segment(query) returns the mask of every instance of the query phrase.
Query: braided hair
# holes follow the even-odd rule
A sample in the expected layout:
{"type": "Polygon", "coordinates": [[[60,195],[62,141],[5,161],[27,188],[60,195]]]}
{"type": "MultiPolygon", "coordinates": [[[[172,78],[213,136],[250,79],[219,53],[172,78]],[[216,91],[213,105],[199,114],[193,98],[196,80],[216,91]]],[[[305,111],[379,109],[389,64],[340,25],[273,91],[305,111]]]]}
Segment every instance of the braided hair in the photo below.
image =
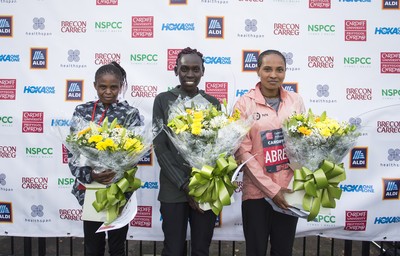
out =
{"type": "Polygon", "coordinates": [[[113,61],[110,63],[102,66],[96,71],[95,76],[95,80],[96,82],[99,78],[99,77],[105,74],[112,74],[114,75],[120,80],[121,84],[121,92],[125,93],[128,87],[126,71],[117,63],[118,62],[113,61]]]}
{"type": "Polygon", "coordinates": [[[180,51],[179,53],[176,60],[176,65],[175,65],[177,68],[179,60],[181,59],[183,55],[192,54],[196,54],[200,57],[202,61],[202,67],[204,72],[205,69],[203,55],[201,52],[197,51],[197,49],[193,49],[189,47],[185,47],[187,48],[182,49],[181,53],[180,51]]]}

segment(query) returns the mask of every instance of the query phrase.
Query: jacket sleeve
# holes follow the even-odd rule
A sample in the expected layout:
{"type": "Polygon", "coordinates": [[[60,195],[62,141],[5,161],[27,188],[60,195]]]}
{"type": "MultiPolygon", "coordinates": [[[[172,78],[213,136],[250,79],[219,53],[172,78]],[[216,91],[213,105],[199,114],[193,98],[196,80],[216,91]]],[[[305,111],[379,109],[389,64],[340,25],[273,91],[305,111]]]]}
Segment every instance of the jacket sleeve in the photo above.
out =
{"type": "MultiPolygon", "coordinates": [[[[252,130],[257,128],[255,124],[247,134],[243,140],[239,148],[235,154],[240,163],[245,161],[252,157],[256,153],[258,154],[246,163],[244,170],[255,186],[267,196],[272,199],[279,191],[281,187],[277,184],[268,176],[264,174],[264,169],[257,159],[263,159],[263,155],[262,149],[257,152],[256,147],[252,146],[258,142],[252,136],[252,130]]],[[[235,105],[235,106],[241,113],[242,118],[248,118],[248,112],[246,108],[250,107],[255,109],[254,102],[249,98],[246,99],[242,96],[235,105]]]]}
{"type": "MultiPolygon", "coordinates": [[[[76,177],[76,179],[80,181],[81,183],[88,184],[92,182],[91,174],[92,168],[89,166],[80,166],[80,158],[79,154],[78,156],[73,155],[69,150],[68,153],[68,165],[70,169],[72,175],[76,177]]],[[[73,114],[72,120],[73,119],[75,119],[83,115],[80,115],[78,110],[76,109],[73,114]]],[[[77,128],[73,126],[75,122],[71,122],[71,131],[76,131],[77,128]]]]}
{"type": "Polygon", "coordinates": [[[173,147],[167,135],[162,126],[165,126],[167,121],[167,116],[164,116],[166,112],[164,108],[167,107],[162,105],[161,95],[156,97],[154,102],[153,109],[153,126],[160,130],[153,140],[153,145],[156,156],[164,176],[166,176],[178,189],[182,189],[182,187],[185,183],[189,181],[188,173],[191,172],[186,172],[182,169],[191,167],[187,166],[183,166],[184,162],[181,162],[176,159],[182,159],[172,152],[171,146],[173,147]]]}

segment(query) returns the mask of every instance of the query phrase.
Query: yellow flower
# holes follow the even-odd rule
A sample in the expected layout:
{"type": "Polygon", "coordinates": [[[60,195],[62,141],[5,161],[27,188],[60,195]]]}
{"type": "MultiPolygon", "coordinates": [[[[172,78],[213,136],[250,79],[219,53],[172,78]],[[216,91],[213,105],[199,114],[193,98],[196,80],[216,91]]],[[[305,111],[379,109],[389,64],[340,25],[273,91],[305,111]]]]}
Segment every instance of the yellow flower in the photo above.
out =
{"type": "Polygon", "coordinates": [[[302,126],[298,128],[298,132],[302,133],[303,135],[307,136],[311,134],[311,130],[306,127],[302,126]]]}
{"type": "Polygon", "coordinates": [[[89,138],[88,143],[92,143],[93,142],[97,143],[103,140],[103,139],[102,135],[93,135],[89,138]]]}
{"type": "Polygon", "coordinates": [[[331,130],[330,132],[329,128],[324,128],[320,130],[320,134],[324,137],[328,137],[331,136],[331,130]]]}
{"type": "Polygon", "coordinates": [[[78,137],[79,137],[89,132],[91,129],[92,128],[88,127],[78,133],[78,137]]]}
{"type": "Polygon", "coordinates": [[[197,111],[193,113],[194,120],[195,119],[197,119],[202,120],[203,118],[203,112],[201,111],[197,111]]]}
{"type": "Polygon", "coordinates": [[[202,127],[201,122],[198,122],[194,121],[191,128],[192,128],[192,134],[197,135],[199,135],[201,133],[201,129],[202,127]]]}

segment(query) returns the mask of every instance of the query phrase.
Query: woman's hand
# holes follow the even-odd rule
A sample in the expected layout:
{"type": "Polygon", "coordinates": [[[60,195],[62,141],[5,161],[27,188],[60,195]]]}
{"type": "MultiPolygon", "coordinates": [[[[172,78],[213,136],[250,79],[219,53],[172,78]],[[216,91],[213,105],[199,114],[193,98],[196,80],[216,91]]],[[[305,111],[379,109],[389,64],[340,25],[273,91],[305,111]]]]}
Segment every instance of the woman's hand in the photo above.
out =
{"type": "Polygon", "coordinates": [[[116,173],[116,172],[113,171],[109,169],[107,169],[99,173],[94,170],[92,170],[91,175],[92,179],[97,182],[102,184],[106,185],[111,183],[116,173]]]}
{"type": "Polygon", "coordinates": [[[289,205],[290,206],[285,199],[284,194],[286,193],[290,193],[293,191],[285,188],[281,188],[279,192],[272,198],[272,201],[279,207],[283,209],[288,209],[289,205]]]}

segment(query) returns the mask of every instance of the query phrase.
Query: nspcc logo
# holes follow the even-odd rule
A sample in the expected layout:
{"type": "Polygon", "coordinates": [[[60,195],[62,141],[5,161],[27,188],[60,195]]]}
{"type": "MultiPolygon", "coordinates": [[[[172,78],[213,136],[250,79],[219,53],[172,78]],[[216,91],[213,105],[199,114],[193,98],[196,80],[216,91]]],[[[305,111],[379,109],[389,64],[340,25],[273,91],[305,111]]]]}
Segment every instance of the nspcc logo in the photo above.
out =
{"type": "Polygon", "coordinates": [[[0,16],[0,37],[13,37],[13,16],[0,16]]]}
{"type": "Polygon", "coordinates": [[[223,39],[224,37],[224,17],[207,17],[206,20],[206,38],[217,39],[223,39]]]}
{"type": "Polygon", "coordinates": [[[359,169],[365,169],[367,168],[368,148],[366,147],[354,147],[350,152],[350,168],[359,169]]]}
{"type": "Polygon", "coordinates": [[[383,200],[397,200],[399,199],[399,195],[400,179],[382,179],[383,185],[383,200]]]}
{"type": "Polygon", "coordinates": [[[383,0],[382,3],[382,9],[385,10],[389,10],[398,9],[400,8],[399,5],[399,0],[383,0]]]}
{"type": "Polygon", "coordinates": [[[242,53],[242,61],[243,65],[242,66],[242,70],[243,72],[247,72],[256,71],[257,65],[257,60],[259,55],[259,51],[245,50],[243,50],[242,53]]]}
{"type": "Polygon", "coordinates": [[[47,69],[48,57],[48,49],[46,48],[31,48],[30,56],[31,54],[30,63],[30,68],[33,69],[47,69]]]}
{"type": "Polygon", "coordinates": [[[12,203],[10,202],[0,202],[0,223],[11,223],[13,222],[12,213],[12,203]]]}
{"type": "Polygon", "coordinates": [[[66,101],[82,101],[83,99],[83,89],[84,81],[82,80],[67,80],[66,83],[66,101]]]}

